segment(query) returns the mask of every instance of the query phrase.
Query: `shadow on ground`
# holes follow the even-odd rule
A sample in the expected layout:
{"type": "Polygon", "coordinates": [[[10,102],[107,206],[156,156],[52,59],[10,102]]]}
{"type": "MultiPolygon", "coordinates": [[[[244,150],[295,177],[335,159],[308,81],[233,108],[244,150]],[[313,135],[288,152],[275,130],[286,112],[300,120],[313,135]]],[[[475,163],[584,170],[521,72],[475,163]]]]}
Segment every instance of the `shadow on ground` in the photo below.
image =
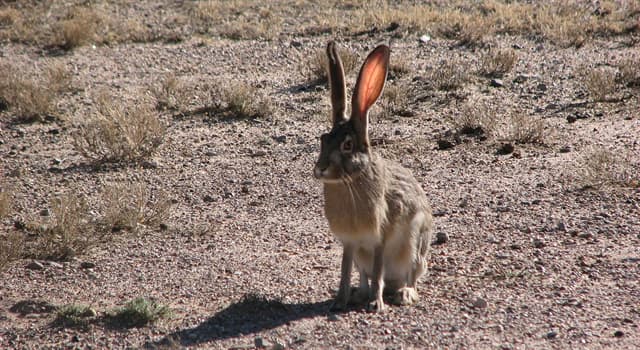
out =
{"type": "Polygon", "coordinates": [[[177,331],[157,341],[145,343],[144,349],[153,349],[178,346],[194,346],[205,343],[228,339],[246,334],[258,333],[265,330],[272,329],[296,320],[323,315],[328,315],[328,311],[331,301],[315,303],[287,304],[275,299],[271,299],[255,294],[249,294],[244,296],[242,300],[229,306],[195,327],[177,331]]]}

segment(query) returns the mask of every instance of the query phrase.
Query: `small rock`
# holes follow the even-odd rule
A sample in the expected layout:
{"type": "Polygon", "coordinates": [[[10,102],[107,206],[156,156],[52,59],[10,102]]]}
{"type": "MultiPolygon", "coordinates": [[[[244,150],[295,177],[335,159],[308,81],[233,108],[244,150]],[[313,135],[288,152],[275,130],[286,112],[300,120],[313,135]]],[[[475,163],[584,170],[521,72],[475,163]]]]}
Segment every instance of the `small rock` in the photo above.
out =
{"type": "Polygon", "coordinates": [[[275,342],[271,348],[271,350],[284,350],[286,348],[285,345],[284,345],[279,342],[275,342]]]}
{"type": "Polygon", "coordinates": [[[559,149],[560,154],[561,153],[567,153],[571,152],[572,149],[571,146],[567,145],[564,146],[559,149]]]}
{"type": "Polygon", "coordinates": [[[445,150],[453,148],[455,145],[450,141],[445,139],[441,139],[437,141],[438,146],[438,150],[445,150]]]}
{"type": "Polygon", "coordinates": [[[547,91],[547,85],[543,83],[540,83],[536,86],[537,90],[538,90],[542,92],[547,91]]]}
{"type": "Polygon", "coordinates": [[[327,319],[332,322],[338,321],[340,320],[340,316],[336,314],[333,314],[333,313],[329,315],[327,319]]]}
{"type": "Polygon", "coordinates": [[[278,136],[274,137],[274,140],[279,143],[286,143],[287,138],[286,135],[280,135],[282,136],[278,136]]]}
{"type": "Polygon", "coordinates": [[[493,87],[497,87],[499,88],[504,86],[504,82],[500,79],[491,79],[490,82],[490,86],[493,87]]]}
{"type": "Polygon", "coordinates": [[[586,239],[592,239],[594,237],[593,233],[589,232],[582,232],[584,233],[580,233],[577,235],[579,238],[586,239]]]}
{"type": "Polygon", "coordinates": [[[618,330],[614,332],[614,337],[615,337],[619,338],[624,336],[624,332],[620,330],[618,330]]]}
{"type": "Polygon", "coordinates": [[[43,216],[46,217],[50,215],[50,213],[48,209],[42,209],[39,214],[41,215],[39,216],[43,216]]]}
{"type": "Polygon", "coordinates": [[[543,241],[540,239],[534,239],[533,241],[533,245],[534,247],[539,249],[544,247],[545,245],[544,241],[543,241]]]}
{"type": "Polygon", "coordinates": [[[514,83],[520,84],[526,82],[528,80],[528,76],[524,75],[517,75],[513,80],[514,83]]]}
{"type": "Polygon", "coordinates": [[[559,221],[556,228],[559,232],[560,231],[566,232],[567,230],[566,225],[563,221],[559,221]]]}
{"type": "Polygon", "coordinates": [[[262,337],[256,337],[254,340],[254,344],[256,348],[267,348],[271,346],[271,343],[262,337]]]}
{"type": "Polygon", "coordinates": [[[577,120],[577,119],[574,115],[570,115],[566,117],[567,121],[567,122],[571,124],[572,123],[576,122],[577,120]]]}
{"type": "Polygon", "coordinates": [[[241,188],[241,192],[247,194],[245,193],[249,193],[249,188],[246,186],[242,186],[241,188]]]}
{"type": "Polygon", "coordinates": [[[447,243],[449,238],[446,232],[443,232],[441,231],[436,233],[436,237],[435,244],[437,244],[438,245],[447,243]]]}
{"type": "Polygon", "coordinates": [[[57,262],[52,261],[48,261],[47,264],[52,267],[57,268],[63,268],[63,265],[57,262]]]}
{"type": "Polygon", "coordinates": [[[26,267],[29,269],[34,270],[42,270],[44,269],[44,265],[43,264],[39,262],[34,260],[35,261],[30,262],[26,267]]]}
{"type": "Polygon", "coordinates": [[[80,267],[84,269],[88,269],[95,268],[95,263],[87,261],[83,261],[85,262],[81,262],[80,267]]]}
{"type": "Polygon", "coordinates": [[[498,148],[499,149],[495,152],[500,155],[504,155],[511,154],[514,150],[515,148],[513,144],[509,143],[504,143],[498,148]]]}
{"type": "Polygon", "coordinates": [[[429,42],[431,39],[432,38],[428,35],[422,35],[419,39],[420,42],[425,44],[429,42]]]}
{"type": "Polygon", "coordinates": [[[206,202],[214,202],[215,200],[212,196],[208,195],[206,195],[203,197],[203,201],[206,202]]]}
{"type": "Polygon", "coordinates": [[[81,340],[79,336],[77,335],[73,335],[71,339],[71,342],[76,343],[80,341],[81,340]]]}
{"type": "Polygon", "coordinates": [[[478,309],[485,309],[488,305],[486,300],[482,298],[479,297],[475,299],[472,304],[473,308],[478,309]]]}
{"type": "Polygon", "coordinates": [[[295,48],[298,48],[302,46],[302,43],[300,41],[292,40],[290,43],[291,46],[295,48]]]}
{"type": "Polygon", "coordinates": [[[549,332],[544,336],[548,339],[555,339],[557,337],[558,333],[554,331],[551,331],[549,332]]]}
{"type": "Polygon", "coordinates": [[[390,25],[385,30],[389,32],[394,31],[400,27],[400,25],[399,23],[394,21],[395,22],[391,22],[390,25]]]}

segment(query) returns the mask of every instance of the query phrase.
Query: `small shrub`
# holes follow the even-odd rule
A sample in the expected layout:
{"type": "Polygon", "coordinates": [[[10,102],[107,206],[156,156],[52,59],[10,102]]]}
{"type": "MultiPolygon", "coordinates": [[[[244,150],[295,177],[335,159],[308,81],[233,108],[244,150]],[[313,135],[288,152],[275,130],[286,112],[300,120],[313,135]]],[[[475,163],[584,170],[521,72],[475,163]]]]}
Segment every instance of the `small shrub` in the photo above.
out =
{"type": "Polygon", "coordinates": [[[54,198],[50,203],[51,212],[47,221],[43,223],[30,224],[29,230],[36,234],[34,241],[26,243],[26,256],[38,259],[67,260],[81,253],[96,242],[97,238],[95,231],[89,221],[89,211],[85,198],[73,193],[54,198]]]}
{"type": "Polygon", "coordinates": [[[0,220],[8,216],[11,210],[12,204],[12,199],[11,194],[6,188],[0,187],[0,220]]]}
{"type": "Polygon", "coordinates": [[[636,171],[638,164],[633,165],[629,154],[621,153],[602,148],[593,148],[588,150],[577,160],[575,173],[578,175],[579,182],[586,188],[602,188],[614,186],[631,187],[640,187],[640,177],[636,171]]]}
{"type": "Polygon", "coordinates": [[[449,121],[455,131],[459,134],[483,136],[489,136],[496,132],[497,124],[495,116],[489,111],[491,110],[484,101],[469,101],[463,105],[459,114],[449,118],[449,121]]]}
{"type": "Polygon", "coordinates": [[[169,215],[169,211],[171,204],[164,193],[159,194],[156,198],[152,198],[145,185],[140,183],[135,184],[127,183],[121,183],[108,186],[104,189],[102,201],[104,204],[103,215],[101,221],[102,225],[109,231],[114,232],[125,230],[132,232],[137,232],[139,225],[152,226],[157,226],[166,221],[169,215]]]}
{"type": "Polygon", "coordinates": [[[155,99],[157,109],[164,110],[181,110],[185,105],[188,98],[188,93],[182,81],[172,73],[167,73],[157,85],[151,88],[151,92],[155,99]]]}
{"type": "Polygon", "coordinates": [[[427,75],[427,79],[436,89],[446,91],[455,90],[460,88],[467,82],[469,78],[465,68],[466,65],[458,60],[453,59],[442,63],[427,75]]]}
{"type": "Polygon", "coordinates": [[[0,271],[4,270],[9,263],[22,257],[24,248],[24,239],[23,235],[18,232],[12,232],[5,235],[0,235],[0,271]]]}
{"type": "Polygon", "coordinates": [[[507,115],[507,123],[504,138],[507,140],[522,144],[544,144],[547,134],[547,124],[543,119],[531,116],[518,112],[513,112],[507,115]]]}
{"type": "Polygon", "coordinates": [[[64,327],[72,327],[85,328],[89,325],[90,321],[97,316],[97,312],[89,306],[76,304],[69,304],[59,308],[56,314],[54,324],[64,327]]]}
{"type": "Polygon", "coordinates": [[[108,320],[115,325],[127,328],[138,327],[142,327],[171,315],[171,310],[167,306],[159,304],[155,301],[142,297],[138,297],[126,303],[124,307],[115,310],[108,314],[108,320]]]}
{"type": "Polygon", "coordinates": [[[88,43],[95,40],[97,28],[100,24],[101,18],[93,9],[84,7],[76,7],[69,12],[66,19],[59,22],[54,28],[54,44],[66,50],[70,50],[88,43]]]}
{"type": "Polygon", "coordinates": [[[220,89],[219,93],[219,97],[229,113],[231,114],[230,117],[243,119],[246,118],[257,118],[270,116],[273,112],[273,108],[270,102],[257,88],[242,82],[234,82],[220,89]]]}
{"type": "Polygon", "coordinates": [[[71,75],[61,63],[51,62],[46,66],[45,70],[41,73],[34,69],[25,69],[6,64],[0,64],[0,100],[4,101],[7,105],[15,111],[18,121],[25,122],[43,121],[45,117],[50,116],[56,112],[55,106],[58,98],[63,93],[71,89],[71,75]]]}
{"type": "Polygon", "coordinates": [[[489,50],[484,53],[481,58],[480,61],[479,73],[484,76],[489,77],[501,77],[513,68],[517,60],[517,55],[514,50],[509,49],[507,50],[489,50]]]}
{"type": "Polygon", "coordinates": [[[400,77],[409,73],[412,71],[411,64],[404,56],[398,55],[396,57],[390,60],[389,67],[389,74],[390,78],[395,78],[400,77]]]}
{"type": "Polygon", "coordinates": [[[108,162],[115,163],[139,162],[149,158],[155,153],[164,140],[165,132],[165,127],[147,103],[142,103],[134,105],[123,105],[105,94],[100,94],[97,99],[97,114],[92,116],[86,124],[80,126],[78,131],[74,135],[74,146],[76,150],[86,157],[98,163],[108,162]]]}
{"type": "Polygon", "coordinates": [[[411,111],[407,110],[408,106],[409,96],[410,92],[406,85],[402,84],[395,84],[387,83],[383,92],[382,103],[382,113],[386,116],[390,116],[396,114],[410,114],[411,111]]]}
{"type": "Polygon", "coordinates": [[[640,59],[636,58],[631,58],[623,61],[618,65],[619,72],[616,79],[619,83],[625,86],[630,87],[640,87],[640,59]]]}
{"type": "Polygon", "coordinates": [[[603,68],[599,68],[593,69],[585,68],[582,70],[583,78],[583,82],[588,92],[595,102],[604,102],[611,98],[616,91],[615,77],[615,73],[611,70],[603,68]]]}

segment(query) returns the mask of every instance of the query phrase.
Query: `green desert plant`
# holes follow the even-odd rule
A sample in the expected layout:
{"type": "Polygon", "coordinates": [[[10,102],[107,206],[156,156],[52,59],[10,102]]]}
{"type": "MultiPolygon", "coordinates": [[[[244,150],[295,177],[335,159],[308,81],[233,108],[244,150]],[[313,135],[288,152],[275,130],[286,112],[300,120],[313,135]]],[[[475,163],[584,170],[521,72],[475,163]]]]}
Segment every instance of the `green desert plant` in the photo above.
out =
{"type": "Polygon", "coordinates": [[[114,310],[107,315],[109,322],[118,326],[127,328],[138,327],[142,327],[155,322],[163,318],[169,317],[171,315],[171,311],[168,306],[159,304],[154,300],[142,297],[138,297],[126,303],[125,306],[114,310]]]}

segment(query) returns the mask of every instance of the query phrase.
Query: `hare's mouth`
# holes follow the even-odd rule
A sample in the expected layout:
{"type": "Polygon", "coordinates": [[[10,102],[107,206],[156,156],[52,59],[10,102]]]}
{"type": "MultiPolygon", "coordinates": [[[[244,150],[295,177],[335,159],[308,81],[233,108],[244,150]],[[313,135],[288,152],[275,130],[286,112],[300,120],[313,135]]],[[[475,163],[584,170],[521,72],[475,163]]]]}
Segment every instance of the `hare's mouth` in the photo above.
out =
{"type": "Polygon", "coordinates": [[[333,184],[347,184],[352,182],[355,176],[346,174],[335,170],[331,166],[324,169],[316,166],[314,169],[314,177],[324,183],[333,184]]]}

